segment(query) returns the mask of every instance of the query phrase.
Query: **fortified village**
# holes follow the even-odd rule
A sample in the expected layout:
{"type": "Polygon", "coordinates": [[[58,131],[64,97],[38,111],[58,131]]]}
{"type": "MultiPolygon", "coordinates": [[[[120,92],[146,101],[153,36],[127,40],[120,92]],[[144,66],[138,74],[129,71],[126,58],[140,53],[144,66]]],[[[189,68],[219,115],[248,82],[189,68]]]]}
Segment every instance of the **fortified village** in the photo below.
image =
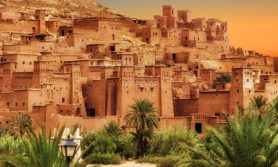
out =
{"type": "Polygon", "coordinates": [[[77,0],[60,2],[53,0],[48,1],[40,0],[1,0],[0,6],[0,124],[9,123],[11,117],[20,112],[30,115],[37,126],[44,124],[48,130],[64,123],[68,127],[79,123],[83,129],[98,130],[111,121],[115,121],[124,126],[124,116],[136,99],[148,98],[153,102],[159,113],[160,129],[175,125],[185,125],[201,134],[205,126],[216,126],[226,123],[221,113],[230,114],[235,114],[238,106],[247,108],[251,97],[262,95],[272,99],[278,95],[278,59],[249,50],[232,47],[229,43],[227,23],[216,19],[192,18],[189,10],[181,10],[175,11],[171,5],[163,5],[161,16],[156,14],[152,20],[135,19],[124,16],[104,7],[93,0],[88,0],[88,4],[83,4],[77,0]],[[231,83],[213,82],[221,74],[231,74],[231,83]]]}

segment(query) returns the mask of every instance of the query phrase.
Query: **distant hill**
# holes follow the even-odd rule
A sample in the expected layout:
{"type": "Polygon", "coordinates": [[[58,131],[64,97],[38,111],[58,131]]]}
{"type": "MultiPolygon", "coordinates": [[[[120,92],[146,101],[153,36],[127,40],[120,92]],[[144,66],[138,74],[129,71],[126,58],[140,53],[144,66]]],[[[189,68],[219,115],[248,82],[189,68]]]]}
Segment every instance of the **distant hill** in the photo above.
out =
{"type": "Polygon", "coordinates": [[[12,12],[10,11],[27,12],[33,13],[35,9],[46,9],[48,12],[48,14],[53,16],[54,17],[72,18],[85,17],[97,17],[95,16],[102,17],[118,18],[125,17],[121,15],[100,4],[95,0],[0,0],[0,12],[7,11],[12,12]]]}

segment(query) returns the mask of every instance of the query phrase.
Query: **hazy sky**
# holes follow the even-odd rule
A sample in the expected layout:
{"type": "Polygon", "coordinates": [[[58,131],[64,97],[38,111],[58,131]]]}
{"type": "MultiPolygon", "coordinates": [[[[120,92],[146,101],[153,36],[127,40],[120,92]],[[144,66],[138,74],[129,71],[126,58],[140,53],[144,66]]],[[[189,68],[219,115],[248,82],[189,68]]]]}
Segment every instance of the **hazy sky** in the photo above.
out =
{"type": "Polygon", "coordinates": [[[144,18],[150,19],[156,14],[161,14],[161,9],[163,4],[172,4],[177,9],[187,9],[191,11],[192,18],[198,17],[213,18],[218,18],[228,22],[228,30],[231,44],[235,46],[241,46],[247,49],[257,50],[258,51],[264,53],[278,56],[278,0],[97,0],[102,4],[118,12],[131,17],[144,18]]]}

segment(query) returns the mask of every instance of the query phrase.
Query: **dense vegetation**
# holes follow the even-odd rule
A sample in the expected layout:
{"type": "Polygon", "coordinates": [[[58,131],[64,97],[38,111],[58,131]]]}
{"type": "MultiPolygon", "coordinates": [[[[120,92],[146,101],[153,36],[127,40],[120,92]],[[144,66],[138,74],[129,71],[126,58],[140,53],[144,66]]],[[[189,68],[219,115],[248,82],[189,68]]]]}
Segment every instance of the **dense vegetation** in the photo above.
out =
{"type": "MultiPolygon", "coordinates": [[[[127,159],[134,158],[139,162],[147,162],[157,164],[158,167],[185,167],[189,166],[206,167],[274,167],[278,166],[278,98],[275,99],[271,102],[260,96],[251,99],[250,109],[246,110],[239,110],[236,116],[224,116],[228,124],[215,128],[207,128],[204,135],[200,136],[185,127],[171,127],[164,130],[158,131],[158,121],[156,117],[157,111],[153,106],[152,102],[146,99],[136,101],[131,107],[125,118],[126,125],[124,129],[119,126],[116,122],[111,122],[98,132],[88,132],[83,135],[83,139],[81,145],[83,151],[82,156],[84,164],[118,164],[127,159]]],[[[12,122],[17,122],[10,125],[1,127],[0,154],[0,166],[14,167],[31,166],[46,167],[65,166],[65,160],[58,148],[58,144],[61,138],[63,127],[56,131],[52,141],[43,128],[39,134],[33,133],[32,123],[27,116],[17,115],[12,122]]],[[[74,166],[83,166],[80,164],[74,166]]]]}
{"type": "Polygon", "coordinates": [[[231,83],[231,75],[228,73],[225,73],[221,74],[215,78],[214,82],[213,83],[212,88],[216,88],[216,84],[219,83],[231,83]]]}

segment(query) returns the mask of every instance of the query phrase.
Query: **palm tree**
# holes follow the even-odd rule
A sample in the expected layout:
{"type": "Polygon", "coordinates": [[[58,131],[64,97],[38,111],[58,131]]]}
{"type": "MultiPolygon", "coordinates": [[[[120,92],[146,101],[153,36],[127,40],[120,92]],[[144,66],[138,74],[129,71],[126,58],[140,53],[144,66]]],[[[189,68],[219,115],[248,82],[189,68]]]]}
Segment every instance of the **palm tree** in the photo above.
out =
{"type": "Polygon", "coordinates": [[[59,144],[61,140],[64,129],[64,127],[60,128],[57,128],[57,130],[55,133],[53,138],[51,138],[51,133],[48,134],[50,135],[47,135],[44,127],[42,127],[40,133],[38,134],[32,131],[28,131],[27,135],[27,139],[24,143],[24,147],[26,154],[29,158],[29,159],[31,166],[42,167],[65,167],[66,165],[66,161],[59,148],[59,144]]]}
{"type": "Polygon", "coordinates": [[[265,97],[261,95],[260,96],[256,96],[252,98],[251,99],[251,107],[252,107],[260,112],[264,112],[268,106],[269,105],[268,102],[268,98],[265,97]]]}
{"type": "Polygon", "coordinates": [[[105,133],[110,136],[117,137],[121,135],[122,134],[122,130],[118,124],[114,121],[112,121],[107,124],[109,125],[105,125],[103,131],[105,133]]]}
{"type": "Polygon", "coordinates": [[[130,106],[130,110],[129,111],[126,115],[124,119],[126,123],[127,126],[130,127],[135,128],[135,133],[133,133],[137,144],[137,157],[144,155],[145,152],[148,146],[149,140],[152,134],[153,130],[159,126],[159,122],[156,116],[157,111],[158,110],[154,108],[154,103],[147,99],[138,99],[140,100],[136,100],[134,104],[130,106]]]}
{"type": "Polygon", "coordinates": [[[231,118],[225,117],[228,123],[225,127],[217,129],[211,128],[207,130],[206,138],[202,145],[196,148],[188,148],[192,153],[191,159],[188,162],[189,166],[208,167],[222,166],[225,167],[266,167],[277,166],[278,154],[278,130],[277,125],[273,127],[274,114],[274,110],[271,110],[266,113],[262,114],[261,115],[255,112],[251,111],[246,115],[241,112],[237,114],[236,118],[231,118]]]}
{"type": "Polygon", "coordinates": [[[17,133],[17,136],[21,137],[25,135],[26,131],[32,131],[33,129],[33,125],[31,117],[27,115],[19,113],[20,114],[17,114],[14,118],[13,116],[12,122],[12,126],[14,129],[15,133],[17,133]]]}

